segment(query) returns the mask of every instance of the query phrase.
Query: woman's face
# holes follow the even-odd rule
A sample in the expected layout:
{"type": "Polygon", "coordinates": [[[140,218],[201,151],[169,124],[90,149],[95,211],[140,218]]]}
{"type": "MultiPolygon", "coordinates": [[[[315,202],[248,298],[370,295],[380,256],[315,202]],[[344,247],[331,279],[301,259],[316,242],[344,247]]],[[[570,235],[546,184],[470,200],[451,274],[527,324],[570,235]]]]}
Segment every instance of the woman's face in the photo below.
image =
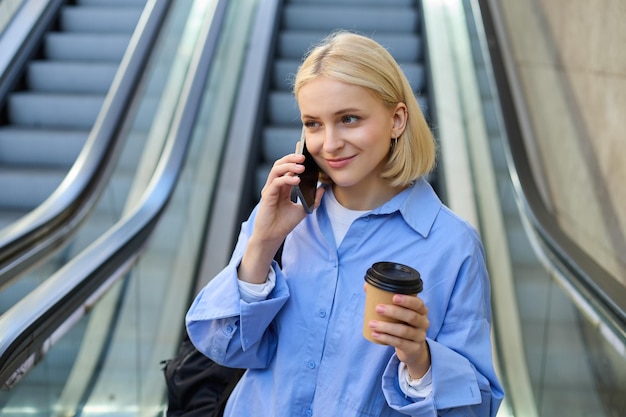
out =
{"type": "Polygon", "coordinates": [[[307,83],[300,88],[297,98],[306,135],[307,148],[323,171],[331,178],[335,186],[335,193],[339,200],[339,194],[358,196],[362,199],[380,192],[384,193],[389,187],[387,182],[379,177],[387,161],[390,148],[391,138],[399,136],[404,129],[406,121],[406,106],[402,103],[398,104],[395,109],[389,109],[371,92],[363,87],[345,83],[321,76],[307,83]]]}

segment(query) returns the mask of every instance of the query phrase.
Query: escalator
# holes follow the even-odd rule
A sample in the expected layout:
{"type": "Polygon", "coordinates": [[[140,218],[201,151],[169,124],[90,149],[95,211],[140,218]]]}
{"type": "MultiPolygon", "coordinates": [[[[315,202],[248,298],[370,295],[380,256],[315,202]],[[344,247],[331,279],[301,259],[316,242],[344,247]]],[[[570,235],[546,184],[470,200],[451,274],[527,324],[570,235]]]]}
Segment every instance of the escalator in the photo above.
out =
{"type": "MultiPolygon", "coordinates": [[[[138,72],[143,64],[145,47],[152,42],[152,28],[133,38],[135,43],[129,48],[129,43],[141,16],[145,17],[143,28],[150,27],[146,23],[158,24],[163,8],[152,5],[146,9],[146,1],[110,2],[88,0],[75,2],[56,1],[24,2],[6,25],[1,42],[7,54],[0,80],[2,110],[0,130],[0,235],[1,248],[0,313],[4,315],[42,284],[61,265],[76,253],[83,244],[76,241],[70,246],[62,246],[66,239],[89,212],[102,189],[92,178],[106,179],[107,164],[114,163],[114,149],[118,146],[114,136],[120,126],[118,115],[113,111],[102,117],[110,106],[118,105],[117,112],[124,112],[124,103],[131,92],[138,72]],[[133,58],[128,57],[123,65],[128,71],[124,76],[116,76],[126,50],[137,51],[133,58]],[[80,199],[68,203],[58,189],[64,190],[66,195],[79,194],[80,199]],[[43,256],[54,255],[47,263],[43,263],[43,256]],[[129,90],[117,95],[121,85],[129,90]],[[8,50],[16,52],[9,61],[8,50]],[[39,268],[23,274],[37,264],[39,268]],[[115,79],[118,87],[111,88],[115,79]],[[72,177],[82,175],[79,181],[72,177]]],[[[93,224],[98,226],[84,229],[81,237],[85,244],[96,239],[110,221],[109,205],[101,204],[93,213],[93,224]]],[[[115,192],[125,193],[128,188],[128,178],[121,178],[114,182],[115,192]]],[[[35,398],[48,389],[40,384],[31,387],[30,392],[35,398]]],[[[68,365],[69,357],[61,357],[58,370],[68,365]]],[[[63,380],[64,370],[55,374],[53,381],[63,380]]]]}
{"type": "MultiPolygon", "coordinates": [[[[255,204],[271,161],[292,151],[299,134],[297,106],[289,93],[289,74],[295,74],[301,54],[332,30],[340,27],[370,35],[388,46],[406,71],[441,142],[452,140],[448,126],[454,115],[450,110],[461,101],[468,89],[453,89],[455,82],[464,85],[452,74],[448,96],[440,84],[444,71],[428,75],[440,62],[436,51],[452,49],[446,36],[433,36],[433,27],[454,28],[454,16],[466,15],[476,25],[471,16],[477,12],[467,0],[465,9],[452,7],[449,2],[396,0],[385,4],[386,7],[377,6],[381,2],[331,1],[313,7],[306,0],[268,0],[258,5],[220,1],[213,11],[204,0],[181,2],[178,20],[171,17],[166,27],[195,27],[197,40],[186,39],[184,34],[177,34],[180,50],[167,52],[168,47],[153,61],[171,63],[182,59],[177,53],[189,53],[189,44],[197,49],[212,49],[206,44],[216,42],[215,50],[185,56],[189,68],[172,71],[169,78],[161,78],[162,69],[153,66],[144,82],[147,109],[158,116],[147,124],[137,123],[140,132],[150,131],[142,150],[158,149],[139,181],[136,176],[118,220],[99,240],[86,248],[45,281],[78,282],[77,276],[113,279],[88,290],[99,295],[91,295],[74,307],[84,313],[74,321],[66,320],[63,325],[72,327],[57,343],[37,350],[39,363],[9,391],[0,391],[2,414],[19,413],[29,408],[34,414],[77,415],[83,413],[156,415],[164,408],[164,384],[158,362],[174,354],[182,330],[182,320],[191,297],[228,259],[240,222],[255,204]],[[142,221],[146,207],[156,206],[152,198],[165,193],[158,185],[169,180],[172,194],[163,213],[142,221]],[[158,83],[173,95],[161,94],[158,107],[149,93],[158,83]],[[223,22],[214,27],[208,24],[223,12],[223,22]],[[171,102],[169,119],[161,112],[171,102]],[[172,81],[174,72],[186,80],[172,81]],[[437,6],[448,11],[435,16],[437,6]],[[178,158],[179,169],[168,163],[178,158]],[[412,52],[405,60],[399,53],[412,52]]],[[[549,415],[551,401],[567,404],[557,395],[577,387],[573,379],[558,387],[561,393],[544,388],[550,386],[545,368],[547,358],[557,357],[563,346],[551,351],[547,339],[531,339],[540,329],[544,337],[557,332],[559,326],[582,338],[585,351],[609,352],[601,339],[593,340],[594,330],[538,262],[523,229],[506,227],[511,233],[502,247],[508,248],[516,272],[519,267],[529,275],[514,275],[515,300],[509,306],[519,317],[511,319],[501,307],[494,309],[500,368],[508,395],[499,415],[549,415]],[[527,380],[505,361],[502,351],[510,349],[524,357],[527,380]],[[499,333],[519,320],[526,345],[508,333],[499,333]],[[540,308],[525,302],[531,297],[539,300],[540,308]],[[574,318],[565,326],[564,314],[574,318]],[[516,379],[528,386],[510,385],[516,379]],[[539,340],[541,353],[533,342],[539,340]]],[[[479,93],[483,110],[476,118],[485,118],[485,136],[495,159],[488,164],[473,159],[465,173],[459,159],[448,154],[449,147],[442,143],[440,169],[446,176],[433,178],[445,200],[456,206],[450,161],[454,161],[454,176],[475,180],[474,190],[488,187],[476,170],[493,164],[506,220],[520,225],[505,169],[497,101],[488,81],[479,93]]],[[[608,400],[607,393],[595,384],[597,367],[575,376],[587,379],[586,394],[593,396],[594,415],[613,415],[612,410],[620,410],[608,400]]],[[[497,221],[480,208],[486,205],[479,191],[475,191],[478,209],[475,220],[488,246],[494,246],[489,226],[497,221]]],[[[495,297],[502,294],[502,277],[499,269],[491,270],[495,297]]],[[[472,150],[479,137],[457,130],[468,141],[461,146],[472,150]]],[[[583,355],[565,357],[565,364],[594,362],[583,355]]],[[[610,358],[619,377],[624,362],[610,358]]],[[[468,63],[457,56],[450,68],[468,63]]],[[[160,45],[172,45],[175,42],[164,35],[160,45]]],[[[133,162],[124,149],[119,160],[133,162]]],[[[480,54],[480,39],[475,47],[475,62],[480,54]]],[[[489,62],[483,63],[486,72],[490,71],[489,62]]],[[[480,26],[469,31],[479,34],[480,26]]]]}
{"type": "MultiPolygon", "coordinates": [[[[42,282],[33,289],[23,290],[18,298],[4,287],[0,297],[11,304],[0,318],[0,339],[2,386],[0,401],[3,414],[20,413],[27,409],[46,414],[74,414],[89,410],[89,398],[97,402],[102,389],[105,403],[113,397],[120,410],[136,409],[135,404],[162,402],[162,387],[152,391],[149,383],[143,384],[145,391],[136,391],[135,366],[127,363],[138,357],[132,353],[133,336],[148,338],[140,362],[146,361],[147,381],[161,385],[159,361],[170,355],[175,347],[182,311],[189,296],[182,279],[171,280],[170,269],[176,266],[188,270],[193,256],[186,245],[179,245],[175,235],[185,232],[188,245],[192,234],[202,230],[192,225],[180,228],[185,219],[202,224],[205,208],[178,207],[178,213],[159,223],[160,230],[167,235],[152,245],[153,253],[144,255],[146,279],[143,306],[147,310],[149,303],[158,313],[144,316],[126,304],[135,300],[134,274],[126,275],[127,270],[140,254],[170,198],[181,169],[193,129],[204,132],[219,141],[213,147],[208,139],[203,142],[213,154],[199,161],[197,151],[187,159],[188,166],[202,164],[202,179],[210,185],[212,172],[219,164],[208,161],[218,157],[222,134],[214,131],[220,123],[213,116],[226,120],[228,115],[205,107],[202,121],[194,122],[203,97],[212,94],[204,92],[227,2],[196,0],[176,2],[149,1],[150,13],[141,29],[148,32],[157,27],[159,34],[155,45],[145,45],[143,32],[136,33],[134,47],[151,48],[151,57],[138,85],[125,83],[126,71],[118,82],[134,94],[127,104],[111,99],[125,115],[115,132],[123,137],[119,158],[93,212],[103,211],[110,217],[104,221],[95,214],[86,219],[64,252],[74,254],[62,265],[55,259],[34,268],[33,274],[42,282]],[[113,385],[98,385],[99,375],[107,373],[107,359],[111,355],[117,382],[113,385]],[[130,175],[132,184],[121,193],[116,184],[130,175]],[[165,299],[168,294],[172,297],[161,305],[156,302],[158,295],[165,299]],[[141,398],[133,397],[129,405],[125,397],[139,393],[141,398]],[[96,242],[88,238],[98,230],[96,242]],[[148,353],[149,348],[154,350],[155,359],[148,353]],[[154,343],[154,335],[164,343],[154,343]],[[114,338],[122,338],[121,343],[113,343],[114,338]]],[[[189,178],[183,178],[178,187],[183,196],[190,196],[189,178]]],[[[222,50],[227,49],[223,42],[241,43],[244,33],[223,40],[222,50]]],[[[14,288],[23,287],[24,277],[14,278],[14,288]]],[[[193,193],[206,203],[211,193],[193,193]]],[[[135,51],[130,51],[124,59],[133,64],[135,51]]],[[[238,47],[232,56],[243,55],[244,47],[238,47]]],[[[227,57],[226,67],[233,63],[233,58],[227,57]]]]}
{"type": "Polygon", "coordinates": [[[19,73],[11,74],[12,80],[4,81],[11,85],[11,91],[4,97],[0,122],[0,192],[0,229],[21,217],[42,203],[59,186],[78,156],[95,121],[147,0],[112,1],[98,0],[80,0],[75,2],[52,2],[44,12],[49,15],[49,22],[38,23],[48,27],[40,43],[30,52],[28,61],[19,73]]]}
{"type": "MultiPolygon", "coordinates": [[[[57,1],[24,3],[6,27],[2,44],[15,43],[15,55],[2,74],[3,108],[0,130],[0,209],[1,275],[0,312],[5,318],[20,305],[49,306],[48,300],[36,297],[26,301],[27,297],[36,295],[52,275],[83,248],[101,236],[116,220],[114,212],[121,211],[132,178],[123,174],[111,180],[107,192],[102,192],[113,164],[123,169],[136,163],[140,148],[136,146],[146,135],[140,131],[125,141],[130,152],[118,163],[116,155],[123,142],[119,136],[132,94],[164,11],[163,3],[140,1],[108,2],[88,0],[73,2],[57,1]],[[68,241],[89,213],[92,217],[73,241],[68,241]],[[140,17],[144,18],[140,32],[136,32],[140,17]],[[102,193],[106,197],[96,204],[102,193]]],[[[31,398],[40,398],[64,381],[76,351],[76,334],[82,330],[78,325],[60,344],[62,355],[53,355],[57,362],[47,384],[40,383],[41,368],[33,372],[36,383],[24,388],[31,398]]],[[[37,337],[32,337],[20,343],[28,348],[20,355],[5,357],[3,366],[18,366],[20,361],[38,361],[37,337]]],[[[45,322],[40,322],[41,328],[36,334],[45,339],[51,333],[59,336],[66,331],[45,329],[45,322]]],[[[55,322],[55,313],[47,312],[48,325],[64,327],[63,320],[55,322]]],[[[0,404],[10,404],[10,397],[2,392],[0,404]]],[[[21,371],[4,384],[10,386],[20,378],[21,371]]],[[[8,338],[12,331],[5,328],[3,335],[8,338]]],[[[62,302],[69,308],[73,303],[62,302]]]]}
{"type": "MultiPolygon", "coordinates": [[[[62,308],[76,309],[75,304],[67,298],[54,300],[53,290],[66,284],[53,286],[50,277],[85,247],[104,234],[123,212],[132,179],[130,167],[136,167],[147,135],[146,116],[155,113],[149,89],[143,106],[131,106],[141,72],[167,9],[166,1],[88,1],[78,2],[32,2],[24,4],[14,17],[20,25],[24,24],[22,12],[33,19],[24,44],[18,47],[14,65],[2,74],[3,90],[15,79],[14,91],[6,99],[6,116],[2,130],[2,154],[8,162],[9,181],[3,185],[3,196],[9,196],[5,219],[15,215],[20,219],[0,230],[2,261],[0,309],[4,321],[23,306],[48,309],[38,321],[38,329],[25,338],[18,336],[15,341],[21,352],[4,351],[2,368],[13,368],[11,377],[3,380],[4,389],[13,385],[47,350],[38,344],[56,339],[73,327],[73,320],[67,321],[68,312],[58,315],[51,306],[55,303],[62,308]],[[128,125],[123,118],[135,115],[134,131],[121,138],[128,125]],[[77,235],[73,233],[90,212],[91,216],[77,235]],[[117,175],[111,180],[107,174],[117,166],[117,175]],[[118,159],[116,155],[124,144],[125,156],[118,159]],[[20,203],[10,202],[20,196],[26,196],[20,203]],[[103,181],[109,184],[103,192],[103,181]],[[22,61],[26,62],[22,68],[17,65],[22,61]]],[[[27,393],[26,399],[41,399],[65,381],[75,357],[83,327],[79,324],[59,343],[61,354],[52,353],[53,373],[41,366],[33,372],[35,382],[17,390],[17,409],[21,409],[19,391],[27,393]],[[46,383],[41,382],[41,371],[49,376],[46,383]]],[[[92,301],[99,285],[78,286],[66,292],[92,292],[82,296],[92,301]]],[[[16,332],[10,322],[3,330],[3,345],[16,332]]],[[[2,392],[0,403],[10,407],[12,396],[2,392]]],[[[15,42],[13,27],[9,23],[5,35],[15,42]]],[[[72,273],[65,283],[77,277],[72,273]]]]}
{"type": "MultiPolygon", "coordinates": [[[[3,191],[0,197],[0,287],[12,285],[13,296],[2,298],[0,312],[10,307],[10,299],[18,299],[37,285],[38,279],[22,279],[17,285],[13,279],[40,261],[41,257],[56,252],[58,266],[78,251],[81,245],[59,252],[71,234],[92,209],[102,190],[102,186],[115,161],[120,145],[117,135],[123,127],[122,121],[145,58],[142,48],[150,43],[164,9],[154,1],[138,0],[109,2],[98,0],[67,1],[51,0],[43,2],[23,2],[5,28],[0,41],[7,52],[13,51],[3,63],[0,85],[0,187],[3,191]],[[153,28],[139,35],[135,30],[142,15],[144,19],[143,28],[151,21],[153,28]],[[128,50],[138,52],[132,56],[122,60],[128,50]],[[128,69],[125,74],[119,67],[128,69]]],[[[101,219],[102,225],[111,224],[109,207],[101,205],[92,215],[101,219]]],[[[130,177],[116,179],[116,193],[127,194],[130,183],[130,177]]],[[[84,242],[94,241],[103,231],[96,227],[90,235],[84,234],[84,242]]],[[[139,158],[136,153],[128,157],[131,161],[139,158]]],[[[141,141],[141,137],[129,139],[141,141]]]]}

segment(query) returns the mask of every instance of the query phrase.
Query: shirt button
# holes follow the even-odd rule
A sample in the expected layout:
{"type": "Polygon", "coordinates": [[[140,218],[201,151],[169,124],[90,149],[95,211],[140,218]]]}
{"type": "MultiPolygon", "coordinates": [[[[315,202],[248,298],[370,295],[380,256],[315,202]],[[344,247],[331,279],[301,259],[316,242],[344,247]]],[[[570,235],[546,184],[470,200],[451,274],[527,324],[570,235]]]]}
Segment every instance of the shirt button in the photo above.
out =
{"type": "Polygon", "coordinates": [[[309,408],[306,412],[306,416],[311,417],[313,414],[312,410],[310,409],[309,408]]]}
{"type": "Polygon", "coordinates": [[[228,325],[226,328],[226,330],[228,334],[233,333],[234,329],[235,328],[231,325],[228,325]]]}
{"type": "Polygon", "coordinates": [[[316,367],[316,363],[313,361],[309,361],[307,365],[309,367],[307,368],[314,369],[316,367]]]}
{"type": "Polygon", "coordinates": [[[323,318],[326,316],[326,311],[324,309],[320,309],[319,311],[319,315],[322,319],[323,318]]]}

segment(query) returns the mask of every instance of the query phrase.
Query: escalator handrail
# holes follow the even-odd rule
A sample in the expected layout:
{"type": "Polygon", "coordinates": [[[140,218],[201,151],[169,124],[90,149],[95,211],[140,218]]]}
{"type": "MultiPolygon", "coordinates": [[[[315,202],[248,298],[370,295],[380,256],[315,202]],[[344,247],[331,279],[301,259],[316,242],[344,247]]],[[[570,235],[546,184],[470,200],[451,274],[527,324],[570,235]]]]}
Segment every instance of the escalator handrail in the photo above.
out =
{"type": "Polygon", "coordinates": [[[24,216],[0,231],[0,287],[9,282],[55,250],[72,235],[94,206],[104,188],[117,160],[117,154],[122,144],[119,133],[125,116],[129,111],[134,94],[170,2],[166,0],[149,0],[140,18],[99,114],[86,142],[77,159],[60,185],[43,203],[24,216]]]}
{"type": "Polygon", "coordinates": [[[0,387],[9,388],[42,356],[52,343],[51,338],[58,338],[57,330],[67,322],[85,314],[85,308],[91,306],[94,295],[99,294],[104,286],[123,275],[139,255],[173,193],[184,164],[187,151],[201,102],[223,23],[228,0],[218,0],[212,19],[207,19],[201,38],[203,47],[195,50],[172,126],[163,152],[151,181],[136,207],[95,242],[0,317],[0,387]]]}
{"type": "Polygon", "coordinates": [[[495,23],[491,0],[479,0],[480,7],[488,42],[496,82],[508,141],[505,145],[507,161],[517,199],[532,227],[548,252],[549,260],[553,267],[566,277],[575,288],[602,318],[603,323],[609,326],[613,333],[621,339],[622,343],[626,342],[626,291],[613,276],[569,237],[559,225],[558,220],[545,204],[533,175],[520,123],[520,110],[515,103],[505,57],[503,57],[502,42],[495,23]]]}

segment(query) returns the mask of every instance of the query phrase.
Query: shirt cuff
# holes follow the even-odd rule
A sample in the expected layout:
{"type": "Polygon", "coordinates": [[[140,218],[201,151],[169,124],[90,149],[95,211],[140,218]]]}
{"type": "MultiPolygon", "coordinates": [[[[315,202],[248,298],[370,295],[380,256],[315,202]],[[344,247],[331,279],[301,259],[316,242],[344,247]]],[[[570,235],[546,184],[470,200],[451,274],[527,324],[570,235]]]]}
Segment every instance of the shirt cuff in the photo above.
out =
{"type": "Polygon", "coordinates": [[[253,302],[262,301],[266,299],[275,286],[276,280],[276,274],[273,268],[270,268],[266,281],[261,284],[257,284],[249,283],[238,279],[238,284],[241,297],[242,300],[249,303],[253,302]]]}
{"type": "Polygon", "coordinates": [[[422,378],[414,379],[410,378],[407,366],[401,361],[398,366],[398,376],[400,388],[404,394],[412,398],[419,399],[426,398],[432,391],[432,377],[431,366],[422,378]]]}

